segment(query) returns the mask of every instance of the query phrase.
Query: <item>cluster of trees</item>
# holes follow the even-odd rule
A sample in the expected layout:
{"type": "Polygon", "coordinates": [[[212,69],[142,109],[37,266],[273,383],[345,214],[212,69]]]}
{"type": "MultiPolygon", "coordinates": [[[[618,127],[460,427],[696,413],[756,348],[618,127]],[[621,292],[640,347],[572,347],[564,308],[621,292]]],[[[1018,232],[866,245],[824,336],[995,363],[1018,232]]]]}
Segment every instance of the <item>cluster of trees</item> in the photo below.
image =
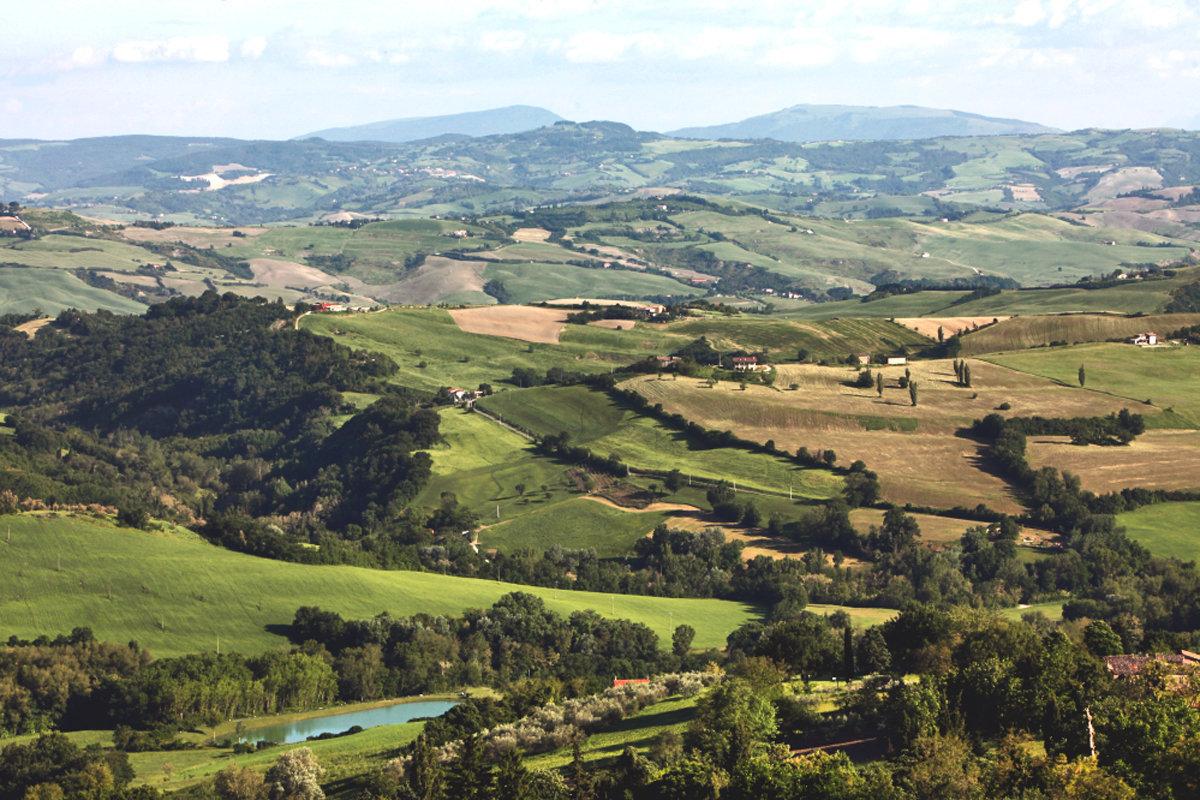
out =
{"type": "Polygon", "coordinates": [[[661,733],[645,756],[629,748],[605,768],[584,764],[576,740],[574,760],[559,776],[526,767],[523,749],[505,734],[522,710],[530,721],[550,717],[560,687],[542,682],[523,682],[505,701],[471,701],[431,724],[402,759],[363,781],[367,797],[620,798],[796,798],[908,800],[912,798],[1178,798],[1194,796],[1200,746],[1200,713],[1191,701],[1196,675],[1171,675],[1163,665],[1151,665],[1133,678],[1114,682],[1098,657],[1108,637],[1104,623],[1094,623],[1073,639],[1036,614],[1014,623],[977,611],[911,604],[887,624],[856,630],[845,617],[826,619],[803,613],[772,624],[751,623],[730,634],[721,679],[701,697],[684,735],[661,733]],[[892,756],[858,767],[843,754],[792,755],[796,745],[877,738],[888,743],[892,756]],[[791,676],[858,679],[833,712],[820,714],[791,676]]]}
{"type": "Polygon", "coordinates": [[[595,692],[616,677],[636,677],[678,670],[680,664],[694,661],[685,648],[681,654],[659,651],[658,636],[643,624],[603,617],[592,611],[578,611],[565,618],[546,608],[543,600],[533,595],[519,592],[506,595],[488,609],[467,609],[461,618],[428,616],[392,617],[386,613],[361,621],[344,621],[338,614],[306,606],[298,609],[289,635],[307,650],[327,654],[335,670],[339,696],[352,701],[442,691],[466,685],[508,686],[522,679],[551,679],[576,685],[575,691],[595,692]]]}
{"type": "Polygon", "coordinates": [[[353,525],[369,531],[387,523],[413,497],[428,475],[429,459],[419,451],[438,441],[436,413],[414,407],[420,395],[385,382],[397,367],[385,356],[354,352],[328,339],[293,329],[293,314],[281,304],[208,292],[197,298],[177,298],[151,308],[141,318],[65,311],[35,338],[0,336],[0,399],[7,407],[15,436],[0,438],[0,489],[47,503],[98,504],[188,523],[200,516],[218,522],[221,514],[276,519],[296,543],[353,525]],[[331,417],[356,411],[340,394],[350,388],[379,392],[384,398],[337,430],[331,417]]]}

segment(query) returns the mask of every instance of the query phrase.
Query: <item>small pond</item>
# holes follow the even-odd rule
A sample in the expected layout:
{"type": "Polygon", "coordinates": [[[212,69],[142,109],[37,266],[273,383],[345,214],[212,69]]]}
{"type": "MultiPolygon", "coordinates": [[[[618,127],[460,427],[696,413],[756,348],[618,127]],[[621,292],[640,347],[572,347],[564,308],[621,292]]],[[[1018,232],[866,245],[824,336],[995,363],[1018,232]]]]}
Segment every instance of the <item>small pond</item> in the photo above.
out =
{"type": "Polygon", "coordinates": [[[356,725],[364,729],[384,725],[400,724],[418,718],[440,716],[458,703],[450,701],[421,701],[395,704],[389,706],[317,717],[251,729],[246,731],[244,738],[247,742],[270,741],[282,744],[301,742],[324,733],[341,733],[356,725]]]}

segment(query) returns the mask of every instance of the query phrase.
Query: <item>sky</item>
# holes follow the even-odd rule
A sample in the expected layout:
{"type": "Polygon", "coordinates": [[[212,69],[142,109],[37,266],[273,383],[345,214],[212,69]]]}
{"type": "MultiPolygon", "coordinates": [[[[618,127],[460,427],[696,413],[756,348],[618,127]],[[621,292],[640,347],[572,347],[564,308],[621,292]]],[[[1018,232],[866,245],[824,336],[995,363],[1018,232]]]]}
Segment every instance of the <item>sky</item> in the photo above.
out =
{"type": "Polygon", "coordinates": [[[752,3],[727,0],[355,0],[123,0],[116,4],[44,0],[6,15],[0,55],[0,138],[73,138],[133,133],[283,139],[326,128],[526,104],[578,121],[608,119],[655,131],[732,122],[803,103],[948,108],[1064,128],[1200,127],[1200,0],[900,0],[758,0],[752,3]]]}

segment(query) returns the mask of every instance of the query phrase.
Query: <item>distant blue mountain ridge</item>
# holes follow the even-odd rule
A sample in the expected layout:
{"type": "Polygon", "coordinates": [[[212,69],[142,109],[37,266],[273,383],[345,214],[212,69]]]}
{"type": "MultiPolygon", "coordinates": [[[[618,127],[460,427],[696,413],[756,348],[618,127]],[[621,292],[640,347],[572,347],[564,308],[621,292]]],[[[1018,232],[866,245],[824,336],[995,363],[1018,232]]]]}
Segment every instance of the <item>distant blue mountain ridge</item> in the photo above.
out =
{"type": "Polygon", "coordinates": [[[370,141],[396,143],[416,141],[450,135],[475,137],[519,133],[552,125],[563,118],[545,109],[521,104],[503,108],[438,116],[402,118],[354,126],[325,129],[294,138],[302,140],[314,137],[337,142],[370,141]]]}
{"type": "Polygon", "coordinates": [[[773,139],[786,142],[813,142],[843,140],[901,140],[935,138],[945,136],[968,136],[1058,133],[1059,129],[1020,120],[995,118],[967,112],[911,106],[878,107],[835,105],[797,105],[780,111],[753,117],[737,122],[705,127],[690,127],[667,132],[671,137],[695,139],[773,139]]]}

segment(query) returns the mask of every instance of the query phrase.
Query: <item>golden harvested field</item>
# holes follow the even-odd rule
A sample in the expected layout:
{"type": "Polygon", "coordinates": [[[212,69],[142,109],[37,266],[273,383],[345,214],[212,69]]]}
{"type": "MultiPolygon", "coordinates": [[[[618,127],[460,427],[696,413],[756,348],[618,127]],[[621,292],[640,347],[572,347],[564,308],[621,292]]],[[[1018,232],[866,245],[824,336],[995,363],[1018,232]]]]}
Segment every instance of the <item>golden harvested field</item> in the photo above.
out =
{"type": "Polygon", "coordinates": [[[132,226],[128,226],[121,232],[124,237],[135,242],[168,243],[182,242],[187,245],[200,248],[215,247],[223,247],[227,244],[241,244],[244,240],[233,235],[235,230],[248,238],[267,232],[268,228],[254,227],[228,228],[208,228],[176,226],[160,230],[132,226]]]}
{"type": "Polygon", "coordinates": [[[1021,350],[1048,345],[1052,342],[1104,342],[1115,339],[1127,339],[1144,332],[1154,332],[1161,338],[1182,327],[1200,324],[1200,314],[1149,315],[1138,317],[1096,314],[1065,314],[1050,316],[1024,316],[1011,318],[985,330],[970,334],[962,339],[962,353],[967,356],[1014,350],[1021,350]]]}
{"type": "Polygon", "coordinates": [[[598,320],[588,323],[589,326],[604,328],[612,330],[630,330],[634,328],[636,324],[636,320],[626,320],[610,319],[608,320],[598,320]]]}
{"type": "Polygon", "coordinates": [[[297,286],[309,288],[328,285],[340,282],[337,278],[316,268],[294,262],[263,258],[253,258],[248,261],[257,282],[264,283],[270,286],[297,286]]]}
{"type": "Polygon", "coordinates": [[[126,273],[112,272],[100,272],[99,274],[112,280],[140,286],[157,286],[157,279],[153,277],[144,275],[131,275],[126,273]]]}
{"type": "Polygon", "coordinates": [[[1128,446],[1073,446],[1067,437],[1029,437],[1028,442],[1028,461],[1033,468],[1052,466],[1079,476],[1084,489],[1097,493],[1104,493],[1129,487],[1172,490],[1200,488],[1200,431],[1184,430],[1152,430],[1142,435],[1128,446]]]}
{"type": "Polygon", "coordinates": [[[14,327],[15,331],[23,333],[30,339],[36,338],[38,331],[54,322],[54,319],[48,317],[33,320],[26,322],[14,327]]]}
{"type": "Polygon", "coordinates": [[[513,239],[520,242],[543,242],[549,239],[551,234],[548,230],[537,228],[519,228],[512,235],[513,239]]]}
{"type": "Polygon", "coordinates": [[[657,381],[641,379],[626,383],[653,402],[711,429],[730,430],[745,438],[762,442],[773,440],[780,449],[835,450],[839,466],[862,460],[879,475],[884,500],[944,508],[983,504],[1006,513],[1019,513],[1022,507],[1005,482],[988,471],[983,447],[959,433],[973,421],[995,411],[1004,402],[1012,404],[1008,415],[1064,417],[1105,415],[1127,408],[1138,413],[1157,410],[1105,394],[1065,387],[1055,381],[971,360],[974,389],[956,387],[951,361],[916,362],[908,368],[918,385],[918,406],[912,408],[907,390],[898,389],[896,378],[903,376],[905,367],[882,368],[886,384],[882,400],[875,391],[845,386],[855,375],[853,368],[806,365],[780,365],[776,388],[798,384],[797,391],[756,386],[740,391],[728,382],[709,390],[698,380],[657,381]]]}
{"type": "Polygon", "coordinates": [[[999,321],[1005,321],[1010,317],[929,317],[927,318],[895,318],[895,322],[932,339],[937,339],[939,328],[943,330],[944,336],[948,337],[965,330],[969,330],[999,321]]]}
{"type": "MultiPolygon", "coordinates": [[[[370,296],[393,303],[423,304],[439,302],[443,298],[458,292],[479,292],[481,297],[486,282],[482,276],[487,263],[462,261],[431,255],[413,274],[394,284],[370,286],[370,296]]],[[[365,285],[358,285],[352,280],[343,276],[342,281],[362,292],[365,285]]]]}
{"type": "MultiPolygon", "coordinates": [[[[921,532],[921,540],[927,543],[949,543],[959,541],[968,528],[984,523],[925,514],[909,514],[916,520],[921,532]]],[[[849,516],[855,528],[862,534],[867,534],[872,526],[879,526],[882,522],[885,513],[879,510],[866,508],[853,510],[849,516]]]]}
{"type": "Polygon", "coordinates": [[[497,336],[535,343],[557,343],[565,322],[567,311],[559,309],[504,305],[451,310],[450,313],[461,330],[470,333],[497,336]]]}

